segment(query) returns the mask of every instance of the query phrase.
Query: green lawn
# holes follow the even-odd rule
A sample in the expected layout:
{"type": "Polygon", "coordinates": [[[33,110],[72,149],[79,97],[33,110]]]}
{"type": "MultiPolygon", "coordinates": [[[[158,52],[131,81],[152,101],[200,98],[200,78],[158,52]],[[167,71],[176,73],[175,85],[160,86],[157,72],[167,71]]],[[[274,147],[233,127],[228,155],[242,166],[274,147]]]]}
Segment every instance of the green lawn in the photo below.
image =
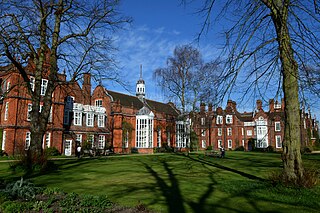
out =
{"type": "MultiPolygon", "coordinates": [[[[202,212],[289,212],[319,212],[320,206],[320,185],[312,189],[295,189],[278,186],[273,187],[266,179],[272,171],[281,170],[281,154],[271,153],[233,152],[228,151],[225,159],[206,157],[201,154],[192,154],[188,157],[183,155],[173,154],[166,154],[119,156],[113,156],[97,159],[66,159],[54,161],[58,165],[58,169],[49,173],[33,177],[33,182],[39,185],[60,188],[66,192],[74,192],[98,195],[105,194],[114,202],[127,206],[135,206],[140,203],[157,212],[202,212]]],[[[304,157],[305,164],[319,169],[320,155],[309,155],[304,157]]],[[[0,178],[13,178],[9,171],[7,163],[0,163],[0,178]]]]}

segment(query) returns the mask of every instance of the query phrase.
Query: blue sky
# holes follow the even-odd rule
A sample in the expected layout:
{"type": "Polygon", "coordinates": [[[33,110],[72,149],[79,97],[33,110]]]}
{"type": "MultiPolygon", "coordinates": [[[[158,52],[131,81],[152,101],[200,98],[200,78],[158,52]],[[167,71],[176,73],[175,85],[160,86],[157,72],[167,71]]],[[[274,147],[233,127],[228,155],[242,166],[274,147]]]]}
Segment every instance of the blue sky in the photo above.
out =
{"type": "MultiPolygon", "coordinates": [[[[167,58],[173,54],[174,48],[178,45],[187,44],[191,43],[198,47],[203,56],[206,61],[212,60],[219,55],[218,46],[209,36],[204,36],[198,44],[195,39],[200,30],[201,24],[201,17],[194,12],[202,5],[194,3],[185,7],[179,4],[180,1],[164,0],[123,0],[120,9],[123,14],[127,16],[132,17],[133,21],[131,25],[127,27],[127,31],[122,31],[117,34],[115,43],[118,48],[117,56],[122,72],[125,76],[131,89],[133,95],[135,91],[135,84],[139,77],[140,63],[143,67],[143,77],[146,83],[146,92],[147,98],[162,101],[168,101],[162,93],[161,88],[157,87],[153,75],[154,70],[160,67],[165,67],[167,58]]],[[[122,92],[129,93],[122,88],[115,85],[111,85],[111,82],[106,82],[107,89],[115,89],[122,92]]]]}
{"type": "MultiPolygon", "coordinates": [[[[126,30],[118,32],[115,37],[115,45],[118,49],[116,56],[121,73],[124,77],[124,80],[128,82],[129,91],[111,82],[104,82],[106,88],[112,90],[128,94],[135,95],[135,84],[139,77],[140,63],[143,67],[143,78],[146,83],[146,94],[147,98],[163,102],[168,102],[160,87],[157,86],[153,74],[155,69],[165,66],[167,58],[173,54],[173,50],[177,45],[188,44],[192,43],[194,46],[198,47],[205,61],[209,61],[214,59],[219,56],[223,42],[221,33],[225,23],[218,25],[214,25],[214,29],[210,29],[208,33],[203,35],[198,43],[196,38],[202,26],[203,17],[195,12],[202,7],[201,1],[192,1],[192,3],[186,6],[181,5],[179,0],[121,0],[120,11],[123,15],[131,17],[133,21],[131,25],[126,27],[126,30]]],[[[254,111],[256,99],[253,99],[245,104],[237,105],[239,111],[254,111]]],[[[230,99],[237,101],[237,95],[234,90],[230,99]]],[[[264,102],[264,109],[268,111],[268,103],[264,102]]],[[[320,109],[314,109],[312,114],[317,114],[320,109]]],[[[225,107],[226,103],[222,103],[221,106],[225,107]]]]}

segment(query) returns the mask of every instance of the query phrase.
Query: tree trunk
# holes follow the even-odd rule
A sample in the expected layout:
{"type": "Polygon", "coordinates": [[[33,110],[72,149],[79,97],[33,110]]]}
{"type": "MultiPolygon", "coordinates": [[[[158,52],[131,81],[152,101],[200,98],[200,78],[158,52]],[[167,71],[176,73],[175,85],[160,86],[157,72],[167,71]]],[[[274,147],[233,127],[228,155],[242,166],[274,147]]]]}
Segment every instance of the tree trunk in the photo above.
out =
{"type": "Polygon", "coordinates": [[[283,162],[283,177],[285,181],[296,184],[303,176],[303,169],[300,149],[301,145],[300,130],[300,108],[298,90],[298,75],[299,77],[297,61],[295,61],[289,31],[287,26],[288,10],[288,1],[282,2],[284,1],[268,1],[273,2],[268,5],[270,9],[277,34],[280,58],[282,67],[283,83],[283,89],[285,105],[285,124],[283,146],[283,152],[282,156],[283,162]]]}

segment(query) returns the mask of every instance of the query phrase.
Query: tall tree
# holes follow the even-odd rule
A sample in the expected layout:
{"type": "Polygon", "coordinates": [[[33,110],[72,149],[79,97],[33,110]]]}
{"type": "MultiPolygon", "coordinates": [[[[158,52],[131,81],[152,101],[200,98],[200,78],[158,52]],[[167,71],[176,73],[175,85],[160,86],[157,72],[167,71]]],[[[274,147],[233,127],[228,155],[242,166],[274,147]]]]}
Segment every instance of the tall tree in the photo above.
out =
{"type": "Polygon", "coordinates": [[[228,89],[232,89],[238,79],[241,70],[250,70],[247,77],[243,81],[250,85],[259,85],[270,91],[269,83],[272,82],[272,77],[280,83],[278,84],[282,89],[285,105],[285,130],[283,144],[283,179],[296,184],[303,179],[304,171],[300,151],[300,118],[299,85],[303,85],[302,80],[310,79],[311,74],[306,67],[319,67],[320,52],[319,33],[320,26],[319,11],[318,1],[277,0],[229,0],[223,3],[221,13],[214,14],[212,9],[219,6],[218,2],[214,0],[204,1],[204,5],[201,11],[206,14],[204,24],[200,36],[211,23],[213,16],[217,15],[217,20],[227,16],[230,23],[225,18],[226,25],[230,26],[229,30],[225,32],[226,36],[226,51],[223,53],[228,56],[226,65],[225,74],[222,78],[226,84],[228,89]]]}
{"type": "Polygon", "coordinates": [[[163,68],[159,68],[154,71],[154,74],[159,84],[170,99],[177,100],[175,104],[180,107],[183,114],[191,111],[195,111],[199,101],[207,101],[208,95],[213,97],[213,93],[209,95],[209,92],[216,84],[218,65],[218,60],[206,63],[203,60],[199,50],[190,45],[176,46],[173,56],[167,58],[167,66],[163,68]]]}
{"type": "Polygon", "coordinates": [[[29,153],[33,155],[37,156],[42,154],[42,139],[47,127],[48,119],[52,102],[52,94],[56,87],[62,83],[58,77],[62,70],[66,71],[71,81],[75,81],[83,73],[90,72],[98,79],[105,77],[115,78],[117,74],[112,72],[105,72],[114,66],[111,52],[112,48],[112,32],[123,24],[129,20],[120,16],[117,11],[118,0],[95,0],[91,1],[73,0],[28,0],[24,1],[16,0],[1,0],[0,9],[0,49],[5,58],[1,58],[1,64],[11,63],[18,70],[26,84],[27,90],[32,100],[32,110],[30,114],[31,119],[30,124],[31,140],[29,153]],[[48,80],[45,95],[41,94],[42,80],[45,76],[48,80]],[[30,80],[28,71],[30,63],[33,66],[34,82],[30,80]],[[40,113],[40,102],[44,103],[40,113]]]}

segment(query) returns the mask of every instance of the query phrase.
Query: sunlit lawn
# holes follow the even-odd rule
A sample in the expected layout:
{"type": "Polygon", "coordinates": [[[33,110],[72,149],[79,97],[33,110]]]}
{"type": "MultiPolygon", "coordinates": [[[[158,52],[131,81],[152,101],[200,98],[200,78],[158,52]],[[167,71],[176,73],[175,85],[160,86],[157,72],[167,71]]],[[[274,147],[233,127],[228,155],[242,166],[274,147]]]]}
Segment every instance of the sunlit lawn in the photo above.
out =
{"type": "MultiPolygon", "coordinates": [[[[202,154],[192,154],[188,157],[180,154],[173,154],[117,156],[97,159],[72,159],[54,161],[59,165],[58,169],[49,173],[32,177],[35,184],[51,187],[58,187],[64,191],[91,194],[106,194],[114,202],[128,206],[135,206],[140,203],[157,212],[259,212],[319,212],[320,206],[320,186],[312,189],[293,189],[278,186],[274,187],[266,180],[272,171],[281,169],[281,154],[271,153],[233,152],[228,151],[225,159],[206,157],[202,154]]],[[[306,165],[319,168],[320,155],[308,155],[303,158],[306,165]]],[[[0,163],[0,178],[11,177],[7,163],[0,163]]]]}

